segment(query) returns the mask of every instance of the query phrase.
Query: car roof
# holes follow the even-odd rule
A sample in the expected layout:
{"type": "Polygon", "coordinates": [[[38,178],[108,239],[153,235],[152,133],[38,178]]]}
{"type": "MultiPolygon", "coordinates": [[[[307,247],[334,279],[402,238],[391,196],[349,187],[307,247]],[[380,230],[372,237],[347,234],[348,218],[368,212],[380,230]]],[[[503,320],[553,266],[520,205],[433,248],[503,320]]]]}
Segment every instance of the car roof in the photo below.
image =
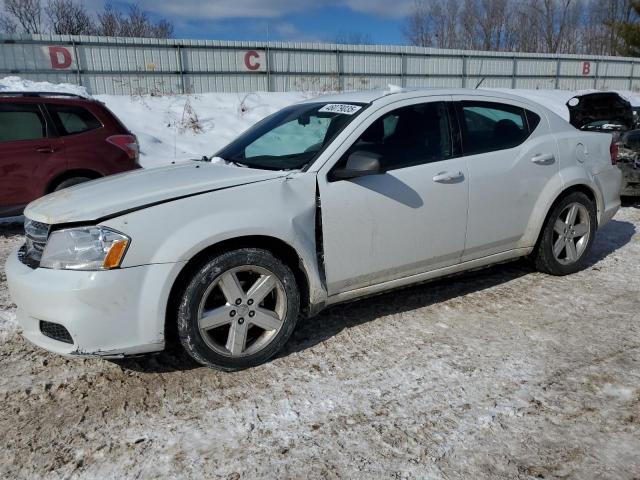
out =
{"type": "Polygon", "coordinates": [[[92,102],[97,100],[90,97],[85,97],[81,95],[63,92],[48,92],[26,91],[20,91],[16,92],[8,91],[0,91],[0,101],[9,101],[13,102],[23,100],[28,102],[35,100],[41,102],[51,101],[84,102],[92,102]]]}
{"type": "Polygon", "coordinates": [[[497,90],[481,89],[451,88],[444,89],[440,88],[403,88],[392,86],[386,90],[377,90],[337,93],[325,95],[306,100],[300,103],[329,102],[334,103],[372,103],[378,100],[387,99],[390,101],[395,101],[407,98],[413,98],[417,96],[435,96],[452,95],[487,96],[529,103],[534,103],[525,97],[497,90]]]}

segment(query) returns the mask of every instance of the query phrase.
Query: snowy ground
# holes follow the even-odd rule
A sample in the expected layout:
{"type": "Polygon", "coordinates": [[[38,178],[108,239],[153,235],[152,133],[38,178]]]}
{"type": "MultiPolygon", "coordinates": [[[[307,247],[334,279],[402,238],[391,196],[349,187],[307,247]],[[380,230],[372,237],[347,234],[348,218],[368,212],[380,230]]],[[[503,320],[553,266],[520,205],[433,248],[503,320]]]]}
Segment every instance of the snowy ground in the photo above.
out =
{"type": "MultiPolygon", "coordinates": [[[[640,207],[629,204],[599,233],[586,270],[570,277],[551,277],[534,272],[522,261],[337,307],[299,325],[284,354],[267,364],[241,373],[225,374],[201,368],[175,352],[116,363],[102,360],[68,360],[31,346],[20,337],[2,269],[0,277],[0,478],[105,479],[144,478],[408,478],[593,478],[638,479],[640,460],[640,207]]],[[[139,136],[145,167],[213,153],[248,126],[281,107],[310,96],[303,93],[260,93],[252,94],[212,94],[166,97],[99,97],[139,136]]],[[[20,218],[0,221],[0,267],[11,250],[22,242],[20,218]]],[[[517,91],[567,116],[562,106],[575,92],[547,91],[517,91]]],[[[34,83],[0,78],[0,90],[27,89],[77,91],[77,87],[34,83]]]]}
{"type": "MultiPolygon", "coordinates": [[[[519,478],[634,479],[640,469],[640,207],[628,205],[598,235],[586,270],[570,277],[553,277],[533,272],[524,262],[517,262],[333,308],[299,326],[283,355],[263,366],[235,374],[225,374],[198,367],[175,352],[116,363],[99,360],[67,360],[33,347],[20,338],[13,321],[15,309],[7,295],[4,276],[0,272],[0,433],[0,478],[97,479],[154,478],[217,478],[440,479],[519,478]]],[[[21,240],[19,223],[0,225],[0,263],[21,240]]]]}

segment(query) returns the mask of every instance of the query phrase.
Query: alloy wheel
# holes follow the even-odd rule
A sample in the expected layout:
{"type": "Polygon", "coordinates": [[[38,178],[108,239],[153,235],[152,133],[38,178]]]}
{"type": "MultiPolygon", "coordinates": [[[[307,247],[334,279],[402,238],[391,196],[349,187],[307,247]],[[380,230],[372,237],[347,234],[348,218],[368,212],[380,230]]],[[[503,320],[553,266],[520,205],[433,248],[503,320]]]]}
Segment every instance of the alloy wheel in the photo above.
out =
{"type": "Polygon", "coordinates": [[[208,346],[219,354],[232,357],[239,357],[253,354],[261,350],[274,340],[284,324],[287,302],[284,286],[275,274],[267,269],[252,264],[228,270],[217,277],[204,293],[198,309],[198,327],[203,339],[208,346]]]}
{"type": "Polygon", "coordinates": [[[554,225],[554,230],[552,239],[553,243],[553,255],[558,262],[564,265],[572,264],[578,261],[585,251],[589,243],[591,228],[591,220],[587,209],[584,205],[574,202],[565,207],[560,214],[554,225]]]}

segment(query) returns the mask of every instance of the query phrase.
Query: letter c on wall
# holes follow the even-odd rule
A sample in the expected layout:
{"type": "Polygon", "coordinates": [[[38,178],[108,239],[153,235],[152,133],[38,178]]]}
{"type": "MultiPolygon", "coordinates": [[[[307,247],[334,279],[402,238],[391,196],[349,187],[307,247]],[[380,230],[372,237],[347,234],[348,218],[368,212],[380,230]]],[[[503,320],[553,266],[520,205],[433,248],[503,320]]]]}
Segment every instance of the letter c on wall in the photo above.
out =
{"type": "Polygon", "coordinates": [[[261,64],[253,59],[259,59],[260,57],[259,53],[253,50],[252,50],[245,53],[244,57],[244,61],[245,67],[249,70],[254,71],[260,69],[261,64]]]}

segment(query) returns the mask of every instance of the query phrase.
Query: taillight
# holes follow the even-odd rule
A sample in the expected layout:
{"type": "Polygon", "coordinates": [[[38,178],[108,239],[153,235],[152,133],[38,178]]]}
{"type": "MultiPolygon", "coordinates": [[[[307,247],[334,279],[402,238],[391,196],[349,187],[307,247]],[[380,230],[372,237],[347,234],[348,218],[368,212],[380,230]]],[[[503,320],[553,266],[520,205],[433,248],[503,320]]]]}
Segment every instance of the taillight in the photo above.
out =
{"type": "Polygon", "coordinates": [[[124,151],[128,155],[129,159],[137,161],[139,157],[139,148],[138,144],[137,139],[134,135],[114,135],[107,138],[107,142],[111,143],[124,151]]]}
{"type": "Polygon", "coordinates": [[[617,144],[612,141],[610,148],[611,161],[612,165],[617,165],[618,155],[619,148],[617,144]]]}

